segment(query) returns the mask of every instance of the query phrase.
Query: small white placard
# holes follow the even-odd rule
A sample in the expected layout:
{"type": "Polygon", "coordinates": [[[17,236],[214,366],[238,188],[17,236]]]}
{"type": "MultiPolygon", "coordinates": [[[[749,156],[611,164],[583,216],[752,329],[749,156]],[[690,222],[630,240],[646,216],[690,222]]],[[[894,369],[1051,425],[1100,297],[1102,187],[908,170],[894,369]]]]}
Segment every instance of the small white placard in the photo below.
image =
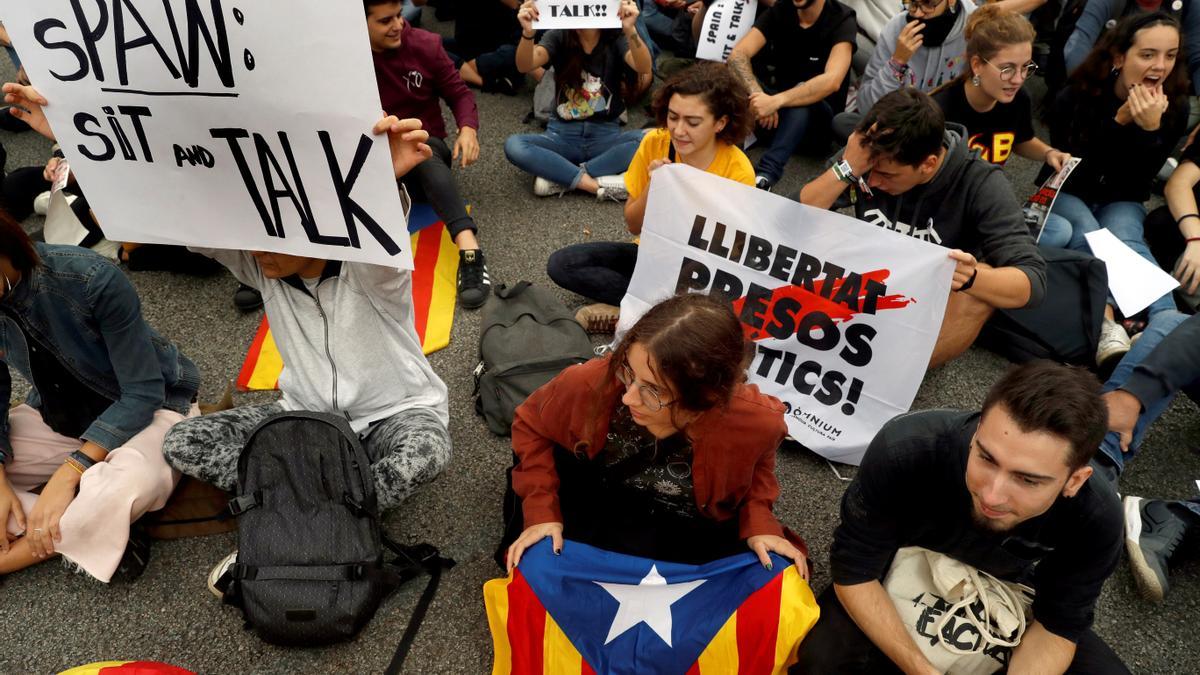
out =
{"type": "Polygon", "coordinates": [[[1163,295],[1178,287],[1178,280],[1135,252],[1105,228],[1085,234],[1093,255],[1106,263],[1109,282],[1109,287],[1122,313],[1127,317],[1136,314],[1163,295]]]}
{"type": "Polygon", "coordinates": [[[621,0],[537,0],[538,20],[533,23],[533,28],[538,30],[549,29],[579,29],[592,28],[601,29],[622,27],[619,12],[621,0]]]}

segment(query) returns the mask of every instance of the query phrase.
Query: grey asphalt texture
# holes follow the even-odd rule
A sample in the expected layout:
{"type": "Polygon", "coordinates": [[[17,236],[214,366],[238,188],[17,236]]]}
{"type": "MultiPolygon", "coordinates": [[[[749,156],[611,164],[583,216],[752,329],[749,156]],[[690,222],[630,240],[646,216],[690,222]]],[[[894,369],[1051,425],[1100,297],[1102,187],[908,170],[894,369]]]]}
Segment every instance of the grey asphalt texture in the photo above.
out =
{"type": "MultiPolygon", "coordinates": [[[[424,583],[412,582],[391,597],[354,642],[320,649],[284,649],[265,644],[243,628],[240,612],[216,601],[204,587],[210,567],[236,546],[234,534],[155,543],[149,568],[136,583],[102,585],[51,562],[5,578],[0,586],[0,673],[48,673],[99,660],[162,660],[202,673],[382,673],[408,620],[424,583]]],[[[491,557],[501,531],[500,505],[511,454],[507,439],[492,436],[473,410],[471,373],[478,360],[479,311],[457,310],[451,345],[429,358],[449,388],[454,458],[447,471],[386,521],[388,533],[405,542],[430,542],[460,563],[447,574],[408,659],[405,673],[485,673],[491,670],[492,647],[481,595],[482,584],[500,573],[491,557]]],[[[548,255],[562,246],[592,240],[626,240],[620,206],[578,194],[539,199],[531,194],[532,179],[506,162],[501,145],[508,134],[536,131],[521,121],[530,108],[530,91],[516,97],[480,93],[482,157],[477,165],[456,172],[465,197],[473,204],[491,274],[496,282],[530,281],[553,289],[544,269],[548,255]]],[[[204,376],[202,400],[217,401],[228,380],[235,378],[261,314],[240,314],[230,302],[235,283],[228,274],[199,279],[168,273],[130,273],[143,299],[145,318],[198,364],[204,376]]],[[[1194,558],[1171,569],[1171,592],[1160,606],[1139,599],[1126,561],[1106,584],[1096,610],[1096,629],[1136,673],[1200,673],[1200,566],[1194,558]]],[[[827,560],[844,485],[825,460],[795,447],[780,452],[777,472],[783,491],[776,508],[779,518],[807,539],[818,570],[812,584],[819,591],[829,583],[827,560]]],[[[1194,496],[1200,472],[1200,416],[1191,400],[1178,401],[1147,436],[1143,453],[1122,479],[1124,493],[1181,498],[1194,496]]],[[[926,377],[913,408],[978,408],[988,387],[1006,368],[1004,359],[977,348],[926,377]]],[[[0,140],[9,152],[8,169],[45,163],[50,145],[37,135],[0,132],[0,140]]],[[[795,157],[776,193],[792,195],[821,168],[819,157],[795,157]]],[[[1015,156],[1008,171],[1021,198],[1029,195],[1036,166],[1015,156]]],[[[269,400],[271,394],[238,394],[238,405],[269,400]]],[[[426,25],[447,34],[451,25],[435,23],[427,10],[426,25]]],[[[583,298],[559,291],[569,306],[583,305],[583,298]]],[[[139,186],[129,186],[128,199],[138,200],[139,186]]],[[[26,224],[32,231],[41,227],[36,216],[26,224]]],[[[631,122],[639,126],[645,118],[638,111],[631,122]]],[[[841,467],[842,475],[853,476],[853,467],[841,467]]],[[[0,70],[7,82],[12,68],[0,70]]]]}

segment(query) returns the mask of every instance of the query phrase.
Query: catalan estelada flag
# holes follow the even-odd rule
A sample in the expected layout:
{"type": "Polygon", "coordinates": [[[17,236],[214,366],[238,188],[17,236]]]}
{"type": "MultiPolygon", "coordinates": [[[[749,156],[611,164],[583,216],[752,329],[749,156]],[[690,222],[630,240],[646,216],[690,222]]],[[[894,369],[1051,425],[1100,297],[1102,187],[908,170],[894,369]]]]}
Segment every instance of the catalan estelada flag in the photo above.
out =
{"type": "MultiPolygon", "coordinates": [[[[409,219],[414,265],[412,288],[416,329],[426,355],[444,348],[449,344],[457,293],[458,250],[444,224],[428,204],[412,204],[409,219]]],[[[284,365],[264,315],[236,381],[240,391],[275,390],[284,365]]]]}
{"type": "Polygon", "coordinates": [[[819,617],[819,609],[807,583],[787,560],[773,555],[773,571],[765,569],[754,554],[749,552],[700,566],[661,562],[608,552],[577,542],[565,541],[561,555],[553,555],[549,541],[544,540],[524,553],[518,568],[507,578],[486,582],[484,596],[495,652],[493,675],[546,675],[628,673],[660,673],[677,675],[782,674],[794,661],[797,647],[819,617]]]}

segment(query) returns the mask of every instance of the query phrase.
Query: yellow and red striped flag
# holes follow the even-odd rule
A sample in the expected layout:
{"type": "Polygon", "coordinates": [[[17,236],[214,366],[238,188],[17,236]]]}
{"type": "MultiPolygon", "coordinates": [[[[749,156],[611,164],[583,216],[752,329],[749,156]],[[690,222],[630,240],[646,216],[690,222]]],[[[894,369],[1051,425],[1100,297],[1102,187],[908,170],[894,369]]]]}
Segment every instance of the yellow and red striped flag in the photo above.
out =
{"type": "Polygon", "coordinates": [[[781,674],[794,663],[797,647],[819,617],[819,609],[808,585],[788,561],[773,555],[774,571],[764,569],[754,554],[748,552],[701,566],[666,563],[606,552],[577,542],[565,541],[560,555],[553,555],[546,540],[526,551],[518,568],[507,578],[486,582],[484,596],[495,652],[493,675],[585,675],[614,672],[678,673],[682,675],[781,674]]]}
{"type": "MultiPolygon", "coordinates": [[[[456,285],[459,260],[458,250],[444,224],[427,204],[414,204],[409,217],[414,264],[412,287],[415,324],[425,354],[430,354],[449,345],[457,295],[456,285]]],[[[240,391],[276,390],[284,364],[271,333],[267,319],[264,315],[249,349],[237,380],[237,385],[240,391]]]]}

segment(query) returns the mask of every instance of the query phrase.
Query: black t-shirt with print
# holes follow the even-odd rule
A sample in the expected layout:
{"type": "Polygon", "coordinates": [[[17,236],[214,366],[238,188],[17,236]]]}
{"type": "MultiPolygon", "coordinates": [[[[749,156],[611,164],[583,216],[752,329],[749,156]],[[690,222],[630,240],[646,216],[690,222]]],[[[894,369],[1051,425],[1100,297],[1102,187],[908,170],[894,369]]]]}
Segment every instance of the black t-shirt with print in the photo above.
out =
{"type": "Polygon", "coordinates": [[[834,533],[830,556],[833,582],[848,586],[885,578],[897,549],[915,545],[939,552],[1003,579],[1027,584],[1034,589],[1033,615],[1046,629],[1069,640],[1078,640],[1093,621],[1095,604],[1104,583],[1119,561],[1123,528],[1121,505],[1108,483],[1093,475],[1071,499],[1060,496],[1045,513],[1020,523],[1010,531],[1000,533],[984,530],[974,524],[972,499],[964,481],[971,441],[980,420],[979,413],[938,410],[906,414],[889,421],[870,443],[857,474],[842,498],[840,523],[834,533]]]}
{"type": "MultiPolygon", "coordinates": [[[[590,54],[585,53],[582,60],[583,82],[577,83],[555,82],[558,89],[555,111],[560,119],[567,121],[583,120],[598,121],[615,121],[625,109],[621,94],[622,79],[626,70],[625,55],[629,50],[628,40],[620,31],[601,31],[601,38],[590,54]]],[[[569,59],[568,41],[570,30],[548,30],[538,43],[549,52],[549,65],[554,67],[556,77],[560,77],[569,59]]]]}
{"type": "MultiPolygon", "coordinates": [[[[808,28],[801,28],[798,11],[790,1],[782,0],[756,18],[754,27],[764,35],[767,43],[756,61],[773,69],[773,76],[767,84],[777,91],[786,90],[823,73],[833,47],[847,41],[853,49],[856,44],[857,24],[855,11],[846,7],[836,0],[825,0],[825,6],[816,22],[808,28]]],[[[843,110],[850,77],[846,76],[838,92],[826,99],[836,113],[843,110]]]]}
{"type": "Polygon", "coordinates": [[[966,98],[965,87],[962,83],[953,83],[932,96],[943,110],[947,122],[959,123],[967,128],[967,144],[970,149],[979,153],[982,159],[1003,166],[1017,145],[1034,138],[1031,100],[1022,88],[1011,103],[997,103],[989,112],[977,112],[966,98]]]}

